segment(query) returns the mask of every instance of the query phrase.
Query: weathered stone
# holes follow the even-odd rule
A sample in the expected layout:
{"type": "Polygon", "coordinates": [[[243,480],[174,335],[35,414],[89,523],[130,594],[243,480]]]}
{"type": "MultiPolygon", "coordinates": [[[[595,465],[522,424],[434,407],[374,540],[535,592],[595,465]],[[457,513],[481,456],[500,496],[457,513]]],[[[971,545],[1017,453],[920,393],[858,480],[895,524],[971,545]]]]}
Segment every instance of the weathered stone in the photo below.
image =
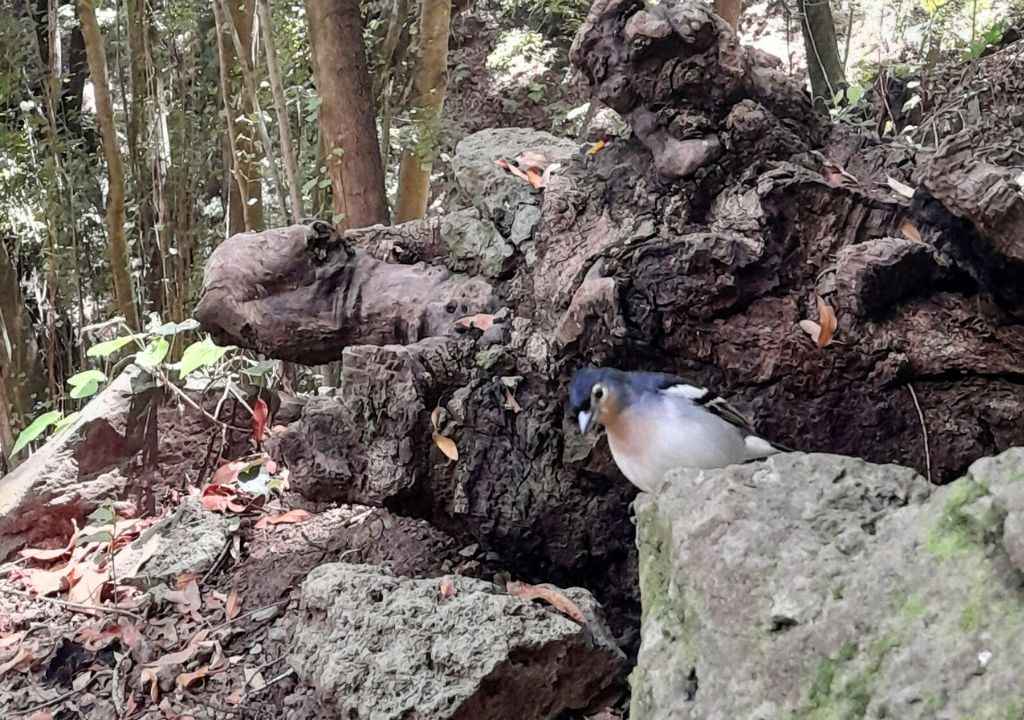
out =
{"type": "Polygon", "coordinates": [[[761,463],[710,471],[677,471],[659,496],[641,495],[637,502],[643,612],[641,653],[632,680],[632,720],[704,718],[893,718],[950,720],[967,717],[1019,717],[1024,705],[1019,679],[1024,667],[1019,650],[1024,639],[1024,600],[1018,564],[1024,499],[1024,449],[974,463],[967,476],[929,496],[929,485],[911,469],[836,456],[788,454],[761,463]]]}
{"type": "Polygon", "coordinates": [[[115,566],[120,580],[141,579],[146,583],[171,580],[184,573],[203,573],[209,569],[223,550],[233,528],[238,526],[238,519],[205,510],[197,498],[186,498],[172,514],[142,532],[138,538],[115,555],[115,566]]]}
{"type": "Polygon", "coordinates": [[[302,680],[316,687],[322,703],[335,707],[339,717],[396,720],[412,718],[486,720],[551,718],[568,709],[581,708],[617,678],[625,660],[601,619],[600,605],[583,589],[558,590],[578,606],[588,621],[584,628],[551,609],[500,592],[490,583],[454,575],[444,579],[454,590],[450,597],[441,596],[441,579],[401,579],[373,566],[339,564],[322,565],[311,572],[302,586],[303,609],[289,662],[302,680]]]}
{"type": "Polygon", "coordinates": [[[493,223],[480,217],[479,211],[474,208],[469,208],[443,216],[440,222],[440,233],[448,249],[447,266],[453,271],[484,275],[491,278],[500,278],[508,274],[512,268],[515,249],[511,243],[503,238],[493,223]]]}
{"type": "MultiPolygon", "coordinates": [[[[577,150],[576,144],[545,132],[524,128],[502,128],[484,130],[463,138],[458,144],[452,161],[456,183],[464,199],[479,210],[484,218],[491,220],[504,235],[509,235],[523,206],[540,206],[539,193],[530,184],[499,167],[495,162],[500,159],[513,160],[526,150],[541,154],[551,163],[565,163],[577,150]]],[[[521,225],[516,233],[519,238],[529,234],[521,225]]],[[[539,214],[532,210],[529,216],[539,218],[539,214]]]]}

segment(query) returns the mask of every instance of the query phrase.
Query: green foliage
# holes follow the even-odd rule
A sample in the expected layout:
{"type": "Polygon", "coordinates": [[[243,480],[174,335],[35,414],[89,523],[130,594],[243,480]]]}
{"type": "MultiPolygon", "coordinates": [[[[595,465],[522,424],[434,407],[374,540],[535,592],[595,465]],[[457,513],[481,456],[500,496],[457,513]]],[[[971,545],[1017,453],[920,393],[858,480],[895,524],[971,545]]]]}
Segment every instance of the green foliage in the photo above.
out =
{"type": "Polygon", "coordinates": [[[591,5],[590,0],[497,0],[496,4],[499,15],[508,23],[524,23],[549,37],[564,42],[570,42],[585,19],[591,5]]]}
{"type": "Polygon", "coordinates": [[[229,350],[234,346],[223,347],[215,345],[209,337],[187,347],[183,353],[181,361],[177,366],[179,377],[183,379],[199,368],[211,366],[217,362],[229,350]]]}
{"type": "Polygon", "coordinates": [[[105,358],[115,353],[131,343],[140,341],[148,335],[145,333],[136,333],[119,337],[93,345],[87,351],[87,357],[105,358]]]}
{"type": "Polygon", "coordinates": [[[69,395],[74,399],[82,399],[93,396],[97,391],[100,383],[106,382],[107,378],[103,371],[92,369],[78,373],[67,380],[67,383],[73,387],[69,395]]]}
{"type": "Polygon", "coordinates": [[[11,456],[17,455],[21,450],[61,419],[62,415],[60,411],[55,410],[46,413],[38,417],[20,433],[15,443],[11,452],[11,456]]]}
{"type": "Polygon", "coordinates": [[[1007,27],[1005,19],[999,19],[993,23],[975,40],[969,44],[964,52],[965,59],[976,59],[988,48],[999,43],[1002,39],[1007,27]]]}

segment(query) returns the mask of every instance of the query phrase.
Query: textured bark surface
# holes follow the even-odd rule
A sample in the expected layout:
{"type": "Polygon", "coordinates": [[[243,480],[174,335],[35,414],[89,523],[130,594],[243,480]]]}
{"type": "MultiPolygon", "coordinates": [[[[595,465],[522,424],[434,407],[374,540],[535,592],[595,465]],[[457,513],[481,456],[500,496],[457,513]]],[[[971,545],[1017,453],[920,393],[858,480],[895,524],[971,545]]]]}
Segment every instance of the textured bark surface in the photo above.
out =
{"type": "MultiPolygon", "coordinates": [[[[487,283],[487,302],[434,315],[428,308],[474,281],[449,274],[440,224],[368,229],[379,259],[334,249],[315,262],[302,230],[235,238],[213,254],[207,269],[200,319],[220,339],[295,360],[343,356],[343,380],[338,397],[313,400],[276,447],[305,493],[313,497],[384,504],[397,513],[427,518],[456,538],[477,541],[525,579],[587,585],[609,606],[612,625],[630,647],[636,622],[636,558],[628,507],[634,493],[612,464],[604,441],[580,437],[564,406],[570,373],[585,363],[679,372],[718,389],[751,415],[764,435],[801,450],[838,453],[910,466],[942,483],[957,477],[975,459],[1024,441],[1024,345],[1011,218],[1016,199],[946,207],[933,189],[918,188],[911,203],[889,190],[886,174],[905,182],[949,152],[916,158],[914,152],[828,128],[803,91],[767,55],[737,46],[734,33],[697,0],[643,6],[627,0],[598,0],[575,43],[572,57],[600,99],[627,117],[636,135],[597,152],[566,155],[541,194],[514,199],[493,161],[501,134],[490,131],[460,142],[453,164],[462,197],[516,249],[506,269],[487,283]],[[798,323],[818,319],[817,295],[835,309],[839,326],[832,344],[819,349],[798,323]],[[490,329],[458,332],[454,319],[505,304],[490,329]],[[861,178],[838,187],[818,148],[861,178]],[[460,460],[450,462],[431,440],[434,431],[456,442],[460,460]],[[396,278],[419,299],[397,302],[396,278]],[[487,159],[469,163],[466,152],[487,159]]],[[[1003,174],[1024,168],[988,159],[1003,174]]]]}
{"type": "Polygon", "coordinates": [[[357,0],[306,0],[305,5],[314,60],[315,77],[318,94],[322,100],[319,119],[321,132],[325,142],[326,165],[332,185],[334,214],[342,217],[338,224],[344,228],[366,226],[388,221],[388,214],[384,186],[384,176],[376,130],[374,104],[363,45],[361,16],[357,0]]]}

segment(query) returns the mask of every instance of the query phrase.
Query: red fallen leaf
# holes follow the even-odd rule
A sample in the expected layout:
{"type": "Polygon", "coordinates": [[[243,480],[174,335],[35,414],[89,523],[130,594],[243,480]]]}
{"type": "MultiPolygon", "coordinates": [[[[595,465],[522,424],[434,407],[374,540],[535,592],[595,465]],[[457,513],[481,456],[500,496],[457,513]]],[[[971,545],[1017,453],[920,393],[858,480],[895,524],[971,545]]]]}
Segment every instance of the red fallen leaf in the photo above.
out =
{"type": "Polygon", "coordinates": [[[548,603],[561,613],[581,625],[586,625],[585,617],[576,604],[560,593],[552,589],[520,582],[508,582],[507,587],[509,594],[527,600],[541,599],[548,603]]]}
{"type": "Polygon", "coordinates": [[[901,232],[909,239],[916,242],[922,242],[922,237],[920,232],[914,224],[908,220],[905,220],[900,227],[901,232]]]}
{"type": "Polygon", "coordinates": [[[236,618],[240,612],[241,602],[236,590],[232,590],[228,596],[225,605],[225,615],[228,620],[236,618]]]}
{"type": "Polygon", "coordinates": [[[457,591],[451,578],[446,576],[441,579],[439,586],[439,594],[442,599],[447,599],[455,596],[457,591]]]}
{"type": "Polygon", "coordinates": [[[243,470],[250,466],[251,462],[236,460],[227,463],[218,468],[211,479],[210,485],[224,485],[236,481],[239,473],[243,470]]]}
{"type": "Polygon", "coordinates": [[[156,669],[164,666],[175,665],[179,665],[188,661],[194,656],[211,631],[210,629],[204,629],[197,632],[190,640],[187,646],[182,650],[166,654],[146,664],[142,667],[156,669]]]}
{"type": "Polygon", "coordinates": [[[309,520],[312,516],[309,512],[301,509],[294,509],[275,516],[264,516],[256,523],[255,528],[260,529],[265,528],[271,525],[299,523],[309,520]]]}
{"type": "Polygon", "coordinates": [[[275,475],[278,471],[278,464],[272,459],[269,458],[265,461],[264,466],[267,472],[271,475],[275,475]]]}
{"type": "Polygon", "coordinates": [[[543,188],[544,186],[543,172],[541,172],[536,169],[531,167],[526,171],[527,179],[531,186],[537,189],[543,188]]]}
{"type": "Polygon", "coordinates": [[[27,720],[53,720],[53,714],[46,710],[39,710],[28,716],[27,720]]]}
{"type": "Polygon", "coordinates": [[[265,434],[269,415],[269,409],[267,404],[262,398],[258,398],[253,406],[252,425],[252,438],[258,444],[262,442],[265,434]]]}
{"type": "Polygon", "coordinates": [[[481,313],[461,318],[455,321],[455,325],[466,329],[475,328],[485,331],[489,329],[493,324],[495,315],[491,314],[481,313]]]}
{"type": "Polygon", "coordinates": [[[236,494],[236,490],[229,486],[217,483],[212,483],[202,489],[201,502],[205,509],[217,512],[224,512],[232,508],[236,494]]]}

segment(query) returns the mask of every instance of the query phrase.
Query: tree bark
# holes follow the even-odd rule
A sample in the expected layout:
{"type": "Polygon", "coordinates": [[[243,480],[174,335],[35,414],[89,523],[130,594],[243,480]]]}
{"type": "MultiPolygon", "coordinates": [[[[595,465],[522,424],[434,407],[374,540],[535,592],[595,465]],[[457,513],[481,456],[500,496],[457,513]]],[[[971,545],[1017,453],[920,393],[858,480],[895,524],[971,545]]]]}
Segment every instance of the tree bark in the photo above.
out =
{"type": "Polygon", "coordinates": [[[293,222],[299,223],[304,215],[301,194],[302,179],[297,166],[296,158],[292,143],[289,115],[273,37],[271,21],[271,10],[269,0],[258,0],[258,7],[263,35],[269,81],[271,86],[277,118],[282,159],[286,175],[291,207],[291,215],[293,222]]]}
{"type": "Polygon", "coordinates": [[[252,40],[251,36],[252,22],[255,16],[255,6],[253,4],[251,14],[247,9],[243,21],[248,22],[249,38],[248,48],[243,47],[235,12],[229,27],[232,40],[237,55],[245,89],[244,94],[256,120],[256,126],[270,170],[274,186],[277,191],[283,217],[288,217],[288,207],[284,185],[281,179],[273,153],[273,146],[260,105],[252,58],[252,40]]]}
{"type": "Polygon", "coordinates": [[[250,203],[250,183],[245,168],[249,165],[241,160],[242,144],[235,121],[235,112],[231,100],[232,96],[230,70],[232,63],[233,53],[230,49],[232,45],[224,41],[226,20],[219,0],[212,0],[217,40],[219,72],[222,102],[225,115],[229,153],[228,163],[230,174],[234,181],[230,184],[228,196],[227,233],[229,237],[241,231],[258,229],[262,224],[262,213],[257,211],[258,201],[250,203]]]}
{"type": "Polygon", "coordinates": [[[335,223],[341,230],[387,222],[388,215],[384,183],[384,175],[376,129],[376,114],[363,44],[359,3],[355,0],[304,0],[312,48],[315,57],[316,85],[321,101],[319,113],[320,128],[326,147],[327,166],[332,188],[335,223]]]}
{"type": "Polygon", "coordinates": [[[742,0],[714,0],[714,7],[715,13],[728,23],[733,30],[737,30],[739,19],[742,13],[742,0]]]}
{"type": "Polygon", "coordinates": [[[451,0],[436,0],[421,3],[420,32],[420,55],[414,79],[414,94],[413,122],[416,140],[415,145],[404,150],[401,159],[396,219],[399,223],[425,216],[429,202],[431,169],[438,150],[441,121],[447,81],[447,61],[451,0]]]}
{"type": "Polygon", "coordinates": [[[846,87],[842,57],[840,56],[833,18],[829,0],[801,0],[802,16],[802,28],[806,51],[808,70],[815,107],[826,112],[835,103],[835,94],[846,87]]]}
{"type": "Polygon", "coordinates": [[[131,328],[139,328],[139,323],[132,287],[127,243],[124,230],[125,210],[123,162],[118,148],[108,81],[104,42],[96,18],[92,0],[79,0],[79,13],[90,72],[94,87],[97,114],[103,150],[107,165],[109,184],[106,215],[109,253],[115,296],[118,310],[131,328]]]}

